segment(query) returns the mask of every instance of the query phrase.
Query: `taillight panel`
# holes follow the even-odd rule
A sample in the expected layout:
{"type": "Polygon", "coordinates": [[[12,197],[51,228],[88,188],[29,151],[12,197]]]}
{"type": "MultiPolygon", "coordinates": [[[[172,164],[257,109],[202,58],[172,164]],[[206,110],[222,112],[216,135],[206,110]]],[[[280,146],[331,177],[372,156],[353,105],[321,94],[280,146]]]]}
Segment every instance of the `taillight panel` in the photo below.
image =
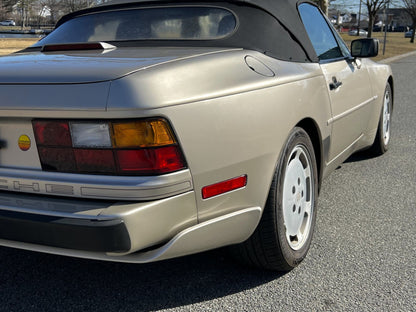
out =
{"type": "Polygon", "coordinates": [[[76,173],[119,175],[153,175],[169,173],[184,169],[187,167],[182,151],[168,122],[161,118],[120,121],[73,121],[33,120],[33,126],[40,159],[43,170],[49,171],[76,173]]]}
{"type": "Polygon", "coordinates": [[[117,169],[114,156],[114,152],[112,150],[94,149],[74,149],[75,162],[77,166],[77,170],[81,173],[89,173],[87,172],[107,174],[117,173],[117,169]]]}
{"type": "Polygon", "coordinates": [[[117,151],[117,155],[120,171],[125,173],[134,172],[141,172],[151,174],[153,173],[160,174],[172,172],[183,169],[185,164],[178,146],[167,146],[167,147],[133,150],[121,150],[117,151]]]}
{"type": "Polygon", "coordinates": [[[33,122],[33,126],[37,144],[39,146],[65,146],[69,147],[72,145],[70,133],[69,126],[68,122],[41,121],[33,122]]]}

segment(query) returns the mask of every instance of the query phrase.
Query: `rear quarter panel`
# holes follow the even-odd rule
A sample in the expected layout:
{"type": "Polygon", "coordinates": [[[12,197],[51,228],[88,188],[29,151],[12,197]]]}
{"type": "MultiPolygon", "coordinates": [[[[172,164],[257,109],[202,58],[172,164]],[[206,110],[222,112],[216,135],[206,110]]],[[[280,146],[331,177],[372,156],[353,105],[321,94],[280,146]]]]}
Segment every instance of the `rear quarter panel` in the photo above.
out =
{"type": "Polygon", "coordinates": [[[367,141],[362,143],[368,146],[372,144],[376,135],[377,130],[382,107],[384,99],[384,93],[387,85],[390,81],[392,87],[393,95],[393,106],[394,104],[394,88],[393,77],[392,72],[390,66],[385,64],[377,63],[369,59],[363,59],[362,62],[366,67],[368,71],[370,79],[371,86],[373,94],[377,96],[373,110],[372,118],[368,122],[368,131],[366,137],[367,141]]]}
{"type": "MultiPolygon", "coordinates": [[[[369,59],[364,59],[363,62],[368,70],[373,90],[373,93],[378,95],[382,98],[387,84],[390,78],[392,83],[392,88],[394,89],[393,81],[393,77],[391,68],[388,64],[377,63],[369,59]]],[[[381,98],[379,104],[381,109],[382,102],[383,102],[381,98]]]]}
{"type": "Polygon", "coordinates": [[[375,62],[369,59],[362,59],[363,63],[364,63],[368,70],[370,75],[370,79],[372,83],[373,91],[377,93],[384,93],[385,88],[389,78],[392,77],[392,71],[390,66],[386,64],[380,63],[375,62]]]}
{"type": "Polygon", "coordinates": [[[108,111],[118,112],[128,110],[131,116],[162,116],[170,120],[182,147],[192,174],[196,194],[199,222],[243,208],[257,206],[264,207],[274,171],[283,145],[291,129],[303,119],[310,118],[318,126],[321,138],[325,140],[330,134],[330,129],[327,125],[330,115],[330,108],[326,85],[318,64],[303,64],[278,61],[256,52],[240,50],[212,55],[196,60],[186,60],[168,64],[126,77],[112,84],[108,105],[108,111]],[[205,186],[239,176],[247,173],[248,185],[243,189],[205,200],[201,197],[201,189],[205,186]],[[244,60],[246,55],[251,55],[265,64],[275,73],[275,77],[266,77],[258,74],[248,67],[244,60]]]}

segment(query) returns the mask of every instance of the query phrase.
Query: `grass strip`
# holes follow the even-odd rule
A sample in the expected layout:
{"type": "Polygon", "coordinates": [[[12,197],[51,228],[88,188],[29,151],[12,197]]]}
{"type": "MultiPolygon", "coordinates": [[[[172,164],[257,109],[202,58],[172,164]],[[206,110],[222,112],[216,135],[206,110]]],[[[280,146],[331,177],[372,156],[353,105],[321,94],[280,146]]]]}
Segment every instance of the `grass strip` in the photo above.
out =
{"type": "MultiPolygon", "coordinates": [[[[387,33],[385,53],[383,56],[384,33],[378,32],[373,33],[373,38],[376,38],[380,40],[380,44],[379,55],[372,60],[377,61],[414,51],[416,51],[416,43],[410,43],[410,38],[404,38],[404,33],[387,33]]],[[[4,55],[12,53],[23,49],[33,44],[39,40],[37,39],[28,39],[24,38],[20,39],[16,39],[0,38],[0,55],[4,55]]],[[[354,40],[361,37],[351,36],[344,33],[340,35],[349,47],[352,40],[354,40]]]]}

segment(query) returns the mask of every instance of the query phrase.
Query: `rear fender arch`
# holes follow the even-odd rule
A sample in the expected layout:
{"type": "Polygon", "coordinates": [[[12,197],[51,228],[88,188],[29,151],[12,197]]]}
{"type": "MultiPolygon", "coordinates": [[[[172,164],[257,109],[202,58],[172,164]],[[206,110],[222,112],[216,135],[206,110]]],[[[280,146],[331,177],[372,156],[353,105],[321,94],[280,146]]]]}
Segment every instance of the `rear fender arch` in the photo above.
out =
{"type": "MultiPolygon", "coordinates": [[[[299,127],[306,131],[310,138],[313,146],[317,165],[318,175],[318,193],[320,190],[323,177],[324,161],[324,153],[322,141],[322,136],[318,126],[314,119],[308,117],[301,120],[291,128],[299,127]]],[[[283,145],[275,162],[274,171],[276,171],[279,164],[281,158],[284,152],[286,141],[283,145]]],[[[270,181],[269,189],[270,189],[272,181],[270,181]]]]}
{"type": "Polygon", "coordinates": [[[299,122],[296,126],[301,128],[305,130],[311,139],[315,154],[318,172],[318,192],[320,191],[323,174],[324,153],[323,152],[322,136],[318,126],[316,122],[311,118],[305,118],[299,122]]]}

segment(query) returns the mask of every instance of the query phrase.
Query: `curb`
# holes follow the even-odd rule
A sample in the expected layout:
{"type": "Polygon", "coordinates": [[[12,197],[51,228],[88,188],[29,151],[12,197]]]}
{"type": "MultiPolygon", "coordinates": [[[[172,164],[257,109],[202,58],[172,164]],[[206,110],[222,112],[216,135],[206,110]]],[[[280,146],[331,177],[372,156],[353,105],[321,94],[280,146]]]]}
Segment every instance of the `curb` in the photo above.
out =
{"type": "Polygon", "coordinates": [[[399,60],[406,57],[416,55],[416,51],[411,51],[413,52],[404,53],[406,54],[399,55],[392,57],[379,61],[379,63],[388,64],[399,60]]]}

